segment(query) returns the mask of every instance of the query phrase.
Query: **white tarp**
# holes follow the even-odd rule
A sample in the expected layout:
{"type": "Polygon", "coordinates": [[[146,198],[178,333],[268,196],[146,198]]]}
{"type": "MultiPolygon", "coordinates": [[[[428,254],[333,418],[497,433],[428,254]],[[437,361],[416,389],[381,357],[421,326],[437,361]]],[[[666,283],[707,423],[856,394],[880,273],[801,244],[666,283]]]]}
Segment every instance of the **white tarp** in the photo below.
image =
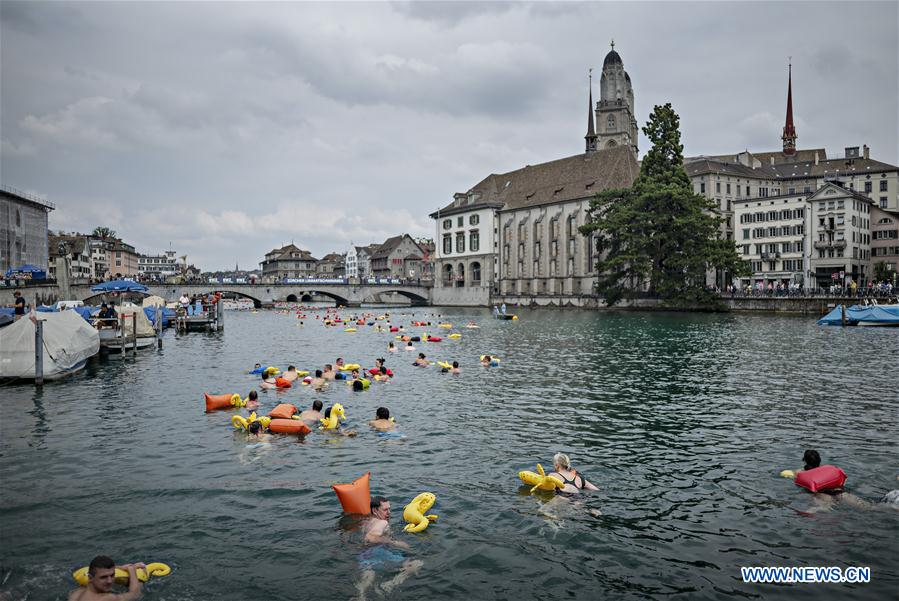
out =
{"type": "Polygon", "coordinates": [[[132,314],[137,314],[137,319],[136,324],[138,337],[155,337],[155,331],[151,323],[142,308],[135,305],[128,305],[115,307],[118,317],[124,316],[125,320],[125,325],[124,329],[126,337],[133,337],[133,321],[132,314]]]}
{"type": "Polygon", "coordinates": [[[164,298],[154,295],[147,297],[143,299],[142,303],[142,307],[165,307],[166,304],[164,298]]]}
{"type": "MultiPolygon", "coordinates": [[[[96,330],[92,327],[75,311],[64,311],[57,313],[35,313],[36,317],[43,322],[43,374],[46,379],[63,376],[79,364],[99,351],[99,336],[96,330]]],[[[35,378],[35,325],[27,315],[0,330],[0,378],[35,378]]]]}

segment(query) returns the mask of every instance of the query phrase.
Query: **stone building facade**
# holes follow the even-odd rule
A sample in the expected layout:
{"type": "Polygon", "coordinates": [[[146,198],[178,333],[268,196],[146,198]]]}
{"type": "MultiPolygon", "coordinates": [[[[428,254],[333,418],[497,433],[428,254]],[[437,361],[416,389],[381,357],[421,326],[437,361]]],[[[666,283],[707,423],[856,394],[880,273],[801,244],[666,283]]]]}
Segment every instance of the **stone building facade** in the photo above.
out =
{"type": "Polygon", "coordinates": [[[419,278],[422,270],[423,251],[412,237],[407,234],[390,237],[372,253],[370,259],[371,275],[375,277],[419,278]]]}
{"type": "Polygon", "coordinates": [[[892,279],[896,278],[897,271],[899,271],[899,212],[881,209],[875,204],[871,210],[871,272],[873,278],[878,263],[882,262],[892,279]]]}
{"type": "Polygon", "coordinates": [[[588,119],[584,153],[499,174],[491,174],[464,193],[455,193],[453,202],[429,216],[435,220],[436,251],[434,300],[440,304],[484,305],[493,302],[552,304],[580,304],[584,296],[594,295],[595,275],[594,241],[583,236],[577,229],[588,221],[587,210],[594,195],[604,189],[629,187],[639,172],[637,157],[637,123],[634,114],[634,96],[631,81],[614,46],[604,59],[600,85],[600,100],[594,105],[592,94],[592,74],[588,96],[588,119]]]}
{"type": "Polygon", "coordinates": [[[48,241],[48,212],[55,209],[55,205],[40,197],[5,186],[0,186],[0,273],[27,264],[39,267],[46,271],[49,266],[48,241]]]}
{"type": "Polygon", "coordinates": [[[314,277],[316,273],[316,265],[318,260],[307,250],[301,249],[293,244],[289,244],[280,248],[274,249],[265,255],[264,261],[260,263],[262,270],[262,279],[269,281],[273,281],[288,278],[295,278],[314,277]]]}
{"type": "Polygon", "coordinates": [[[841,285],[853,281],[859,286],[865,286],[870,276],[871,242],[871,211],[874,201],[869,197],[832,182],[828,182],[809,197],[810,229],[812,241],[810,256],[810,278],[813,287],[826,288],[835,283],[841,285]]]}
{"type": "Polygon", "coordinates": [[[770,283],[776,285],[803,284],[808,266],[806,259],[808,194],[788,194],[761,198],[742,198],[734,201],[733,206],[736,229],[736,242],[738,254],[752,266],[752,275],[734,282],[742,288],[748,285],[755,287],[760,284],[766,287],[770,283]]]}

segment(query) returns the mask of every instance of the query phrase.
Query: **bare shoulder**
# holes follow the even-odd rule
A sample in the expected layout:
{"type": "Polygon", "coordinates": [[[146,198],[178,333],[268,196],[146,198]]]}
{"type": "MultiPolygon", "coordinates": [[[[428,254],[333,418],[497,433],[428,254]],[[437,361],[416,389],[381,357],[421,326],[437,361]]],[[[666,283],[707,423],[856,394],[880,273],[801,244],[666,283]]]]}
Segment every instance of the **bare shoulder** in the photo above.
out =
{"type": "Polygon", "coordinates": [[[82,599],[85,588],[79,588],[71,591],[68,596],[68,601],[79,601],[82,599]]]}

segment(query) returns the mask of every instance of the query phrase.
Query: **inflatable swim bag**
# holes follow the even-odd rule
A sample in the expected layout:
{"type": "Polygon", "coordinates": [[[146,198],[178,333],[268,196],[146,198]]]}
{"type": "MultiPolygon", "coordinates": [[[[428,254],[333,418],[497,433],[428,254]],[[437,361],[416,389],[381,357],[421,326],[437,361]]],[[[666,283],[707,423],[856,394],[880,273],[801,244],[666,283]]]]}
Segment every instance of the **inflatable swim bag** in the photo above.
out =
{"type": "Polygon", "coordinates": [[[370,472],[368,472],[350,484],[340,484],[332,486],[345,513],[351,513],[369,515],[371,510],[370,505],[370,472]]]}
{"type": "Polygon", "coordinates": [[[293,404],[283,403],[276,406],[268,415],[273,419],[290,419],[297,412],[297,408],[293,404]]]}
{"type": "Polygon", "coordinates": [[[813,469],[800,472],[796,475],[795,481],[796,485],[803,487],[812,492],[825,491],[841,488],[845,483],[847,476],[840,468],[830,465],[823,465],[813,469]]]}
{"type": "Polygon", "coordinates": [[[313,430],[304,422],[300,420],[288,419],[279,419],[272,419],[268,426],[268,430],[271,432],[283,434],[308,434],[313,430]]]}
{"type": "Polygon", "coordinates": [[[208,412],[220,409],[229,409],[235,407],[242,407],[246,405],[246,401],[242,400],[239,394],[235,393],[219,395],[211,395],[204,392],[206,411],[208,412]]]}

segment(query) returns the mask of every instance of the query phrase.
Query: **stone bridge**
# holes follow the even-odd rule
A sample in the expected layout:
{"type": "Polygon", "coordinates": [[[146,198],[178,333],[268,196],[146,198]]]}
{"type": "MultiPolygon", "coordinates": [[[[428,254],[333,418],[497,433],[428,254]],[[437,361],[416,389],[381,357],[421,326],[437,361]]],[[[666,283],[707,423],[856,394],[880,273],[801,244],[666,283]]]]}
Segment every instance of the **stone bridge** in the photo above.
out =
{"type": "MultiPolygon", "coordinates": [[[[193,284],[163,284],[149,285],[147,294],[160,296],[168,302],[176,301],[184,292],[189,295],[227,292],[252,300],[257,307],[267,306],[277,302],[309,302],[315,297],[328,297],[338,305],[357,307],[364,303],[381,303],[383,294],[395,293],[408,298],[413,306],[431,305],[431,286],[419,284],[337,284],[315,283],[279,284],[241,284],[197,283],[193,284]]],[[[56,284],[43,286],[35,285],[19,288],[0,288],[0,305],[12,304],[14,290],[19,290],[30,305],[35,302],[48,304],[57,300],[83,300],[89,303],[100,298],[101,293],[92,292],[89,285],[70,285],[65,292],[56,284]]]]}

